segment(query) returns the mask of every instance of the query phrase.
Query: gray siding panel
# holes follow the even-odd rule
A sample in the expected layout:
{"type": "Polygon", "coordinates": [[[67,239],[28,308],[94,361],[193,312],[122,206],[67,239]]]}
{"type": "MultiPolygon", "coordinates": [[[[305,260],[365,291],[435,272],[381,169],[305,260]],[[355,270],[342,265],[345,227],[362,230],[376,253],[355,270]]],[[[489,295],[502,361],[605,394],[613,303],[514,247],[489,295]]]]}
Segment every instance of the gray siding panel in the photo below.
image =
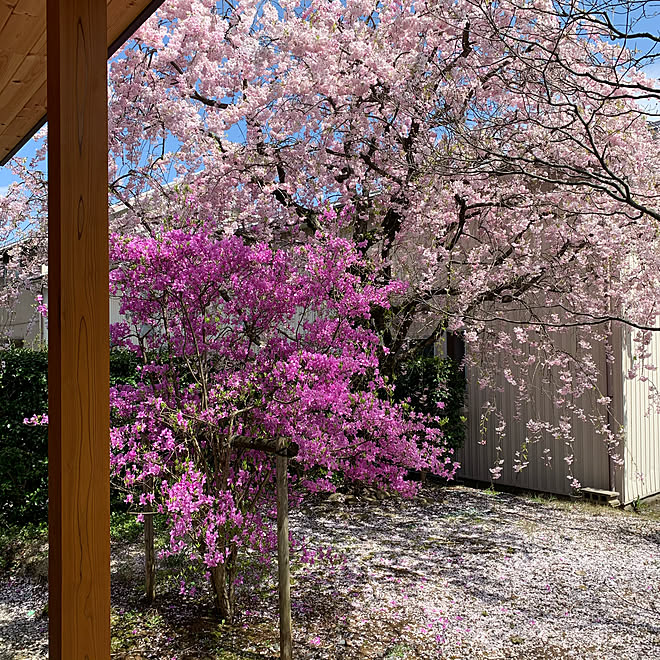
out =
{"type": "MultiPolygon", "coordinates": [[[[533,490],[566,495],[573,492],[568,477],[568,466],[564,458],[571,452],[563,439],[553,437],[545,432],[538,442],[525,441],[530,435],[526,423],[532,419],[540,419],[556,425],[566,410],[555,406],[551,394],[554,386],[543,383],[540,373],[535,376],[529,386],[534,393],[529,401],[522,402],[516,410],[516,389],[505,380],[501,369],[497,372],[496,387],[492,390],[479,388],[477,369],[468,371],[468,428],[465,446],[459,453],[460,477],[482,481],[491,481],[490,469],[494,467],[498,458],[503,460],[501,477],[496,483],[533,490]],[[516,451],[527,453],[528,466],[516,473],[513,464],[516,451]],[[500,421],[492,413],[484,427],[482,420],[484,405],[490,401],[501,415],[500,421]],[[501,421],[506,423],[504,434],[498,439],[495,429],[501,421]],[[545,448],[550,448],[551,462],[546,460],[545,448]],[[479,444],[484,438],[484,429],[486,444],[479,444]]],[[[570,415],[576,439],[572,451],[574,455],[573,473],[583,487],[609,489],[609,463],[606,445],[595,433],[591,424],[570,415]]],[[[590,412],[597,409],[596,400],[601,394],[589,391],[576,403],[590,412]]],[[[568,333],[561,340],[565,350],[570,350],[576,339],[575,333],[568,333]]],[[[600,347],[595,359],[605,364],[605,351],[600,347]]],[[[605,393],[606,384],[604,372],[599,387],[605,393]]],[[[513,371],[514,378],[522,377],[521,370],[513,371]]]]}

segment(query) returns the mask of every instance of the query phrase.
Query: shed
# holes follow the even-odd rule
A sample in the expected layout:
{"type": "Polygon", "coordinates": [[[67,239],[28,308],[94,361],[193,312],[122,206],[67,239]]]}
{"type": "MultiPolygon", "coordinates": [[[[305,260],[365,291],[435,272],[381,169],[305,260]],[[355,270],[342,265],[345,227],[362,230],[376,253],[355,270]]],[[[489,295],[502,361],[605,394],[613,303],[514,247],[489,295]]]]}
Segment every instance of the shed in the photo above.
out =
{"type": "MultiPolygon", "coordinates": [[[[572,473],[582,487],[618,492],[621,504],[628,504],[660,493],[660,413],[649,409],[649,392],[660,387],[660,371],[648,371],[644,374],[648,379],[644,382],[626,377],[633,364],[633,335],[629,328],[615,328],[611,341],[616,361],[608,366],[603,345],[594,355],[596,363],[602,365],[597,388],[611,397],[610,420],[622,433],[623,441],[615,451],[621,458],[621,464],[612,460],[605,442],[596,432],[592,424],[570,416],[575,439],[571,448],[566,445],[564,439],[545,436],[538,442],[530,441],[527,421],[540,418],[556,425],[566,410],[554,407],[549,396],[544,396],[540,382],[533,382],[534,392],[529,401],[516,409],[514,387],[505,379],[502,368],[496,372],[494,388],[480,388],[478,370],[468,370],[467,404],[468,422],[465,443],[458,456],[461,465],[459,476],[467,481],[492,482],[500,485],[561,495],[574,494],[565,457],[573,453],[572,473]],[[483,410],[488,401],[501,413],[497,422],[483,410]],[[490,471],[500,463],[502,469],[500,477],[494,482],[490,471]],[[515,458],[522,458],[529,464],[520,471],[515,468],[515,458]],[[495,428],[503,422],[504,430],[499,436],[495,428]]],[[[587,413],[596,411],[598,394],[592,390],[576,401],[587,413]]],[[[654,332],[650,347],[650,363],[660,366],[660,336],[654,332]]],[[[577,341],[577,333],[571,330],[562,337],[562,349],[572,351],[571,344],[577,341]]]]}

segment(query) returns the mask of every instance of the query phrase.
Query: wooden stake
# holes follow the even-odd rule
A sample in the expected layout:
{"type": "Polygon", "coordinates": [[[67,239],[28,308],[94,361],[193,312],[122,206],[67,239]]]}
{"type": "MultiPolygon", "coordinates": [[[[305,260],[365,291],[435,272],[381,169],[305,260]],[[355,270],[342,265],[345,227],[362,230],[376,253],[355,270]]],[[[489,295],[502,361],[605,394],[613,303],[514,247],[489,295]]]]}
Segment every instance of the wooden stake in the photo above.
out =
{"type": "Polygon", "coordinates": [[[155,563],[154,540],[154,530],[153,511],[150,504],[146,508],[144,535],[145,551],[145,595],[148,603],[153,603],[155,599],[155,563]]]}
{"type": "Polygon", "coordinates": [[[278,551],[279,610],[280,618],[280,660],[292,660],[292,631],[290,585],[289,540],[288,493],[288,459],[284,453],[286,447],[284,439],[278,438],[277,442],[276,471],[277,493],[277,517],[278,551]]]}

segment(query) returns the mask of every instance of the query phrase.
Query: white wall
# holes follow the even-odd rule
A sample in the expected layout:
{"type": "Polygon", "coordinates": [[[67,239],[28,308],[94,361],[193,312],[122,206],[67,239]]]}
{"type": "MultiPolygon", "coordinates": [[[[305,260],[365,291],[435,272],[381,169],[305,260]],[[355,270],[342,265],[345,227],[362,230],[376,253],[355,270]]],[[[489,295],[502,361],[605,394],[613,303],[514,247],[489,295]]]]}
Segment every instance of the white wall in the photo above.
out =
{"type": "MultiPolygon", "coordinates": [[[[45,319],[37,313],[35,296],[32,292],[24,291],[13,308],[13,315],[10,319],[7,310],[0,310],[0,325],[9,318],[10,336],[15,340],[22,340],[25,347],[37,347],[48,342],[48,325],[45,319]]],[[[119,313],[120,299],[114,296],[109,296],[109,309],[110,323],[117,323],[125,318],[119,313]]],[[[44,304],[48,305],[48,287],[42,287],[42,293],[44,304]]]]}
{"type": "Polygon", "coordinates": [[[624,331],[622,346],[622,370],[624,395],[623,400],[623,422],[625,433],[625,445],[623,453],[625,463],[623,503],[629,503],[641,498],[660,493],[660,413],[654,408],[649,410],[649,394],[660,387],[660,333],[654,333],[650,347],[652,355],[645,364],[657,366],[656,370],[646,369],[643,365],[641,370],[644,376],[649,377],[647,382],[625,378],[626,374],[633,365],[633,337],[631,331],[624,331]]]}

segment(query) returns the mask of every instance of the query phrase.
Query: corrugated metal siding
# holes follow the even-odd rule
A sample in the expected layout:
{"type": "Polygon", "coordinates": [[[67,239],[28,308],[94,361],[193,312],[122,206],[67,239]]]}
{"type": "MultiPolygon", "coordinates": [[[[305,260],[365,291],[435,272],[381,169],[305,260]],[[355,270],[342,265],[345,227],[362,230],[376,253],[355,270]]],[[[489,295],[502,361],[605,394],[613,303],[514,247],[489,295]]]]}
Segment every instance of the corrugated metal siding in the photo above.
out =
{"type": "MultiPolygon", "coordinates": [[[[498,484],[558,494],[568,494],[572,492],[568,475],[569,469],[564,457],[571,453],[562,439],[556,439],[545,433],[540,441],[526,444],[528,466],[518,473],[512,468],[516,450],[523,453],[529,433],[526,424],[531,419],[542,419],[556,426],[565,410],[555,407],[549,392],[553,387],[543,383],[540,374],[535,375],[528,387],[535,392],[528,402],[521,403],[518,412],[515,408],[516,389],[506,381],[502,373],[504,365],[501,360],[494,390],[479,388],[477,370],[471,369],[468,373],[468,429],[465,446],[459,453],[460,477],[482,481],[491,481],[490,468],[494,467],[498,459],[503,459],[501,478],[497,479],[498,484]],[[503,437],[498,438],[495,431],[499,422],[493,414],[482,429],[482,407],[489,401],[494,404],[506,425],[503,437]],[[544,451],[547,447],[552,458],[548,467],[544,451]],[[479,444],[483,438],[485,429],[485,444],[479,444]]],[[[606,446],[596,434],[589,422],[584,422],[570,415],[576,439],[571,450],[574,455],[573,473],[583,486],[604,489],[609,489],[609,463],[606,446]]],[[[588,411],[597,409],[595,402],[599,395],[589,391],[577,402],[578,406],[588,411]]],[[[572,350],[577,339],[576,333],[570,332],[561,339],[564,350],[572,350]]],[[[605,351],[599,347],[595,360],[605,365],[605,351]]],[[[605,371],[599,387],[603,393],[606,388],[605,371]]],[[[521,378],[522,370],[512,369],[514,378],[521,378]]]]}
{"type": "MultiPolygon", "coordinates": [[[[623,453],[624,462],[624,503],[629,503],[641,498],[660,493],[660,415],[654,410],[649,411],[649,390],[660,388],[660,371],[643,370],[644,375],[648,377],[648,382],[642,382],[624,377],[633,364],[633,340],[632,333],[626,329],[623,333],[622,367],[624,400],[623,421],[625,433],[625,445],[623,453]]],[[[655,332],[650,347],[652,354],[647,363],[660,367],[660,336],[655,332]]]]}

